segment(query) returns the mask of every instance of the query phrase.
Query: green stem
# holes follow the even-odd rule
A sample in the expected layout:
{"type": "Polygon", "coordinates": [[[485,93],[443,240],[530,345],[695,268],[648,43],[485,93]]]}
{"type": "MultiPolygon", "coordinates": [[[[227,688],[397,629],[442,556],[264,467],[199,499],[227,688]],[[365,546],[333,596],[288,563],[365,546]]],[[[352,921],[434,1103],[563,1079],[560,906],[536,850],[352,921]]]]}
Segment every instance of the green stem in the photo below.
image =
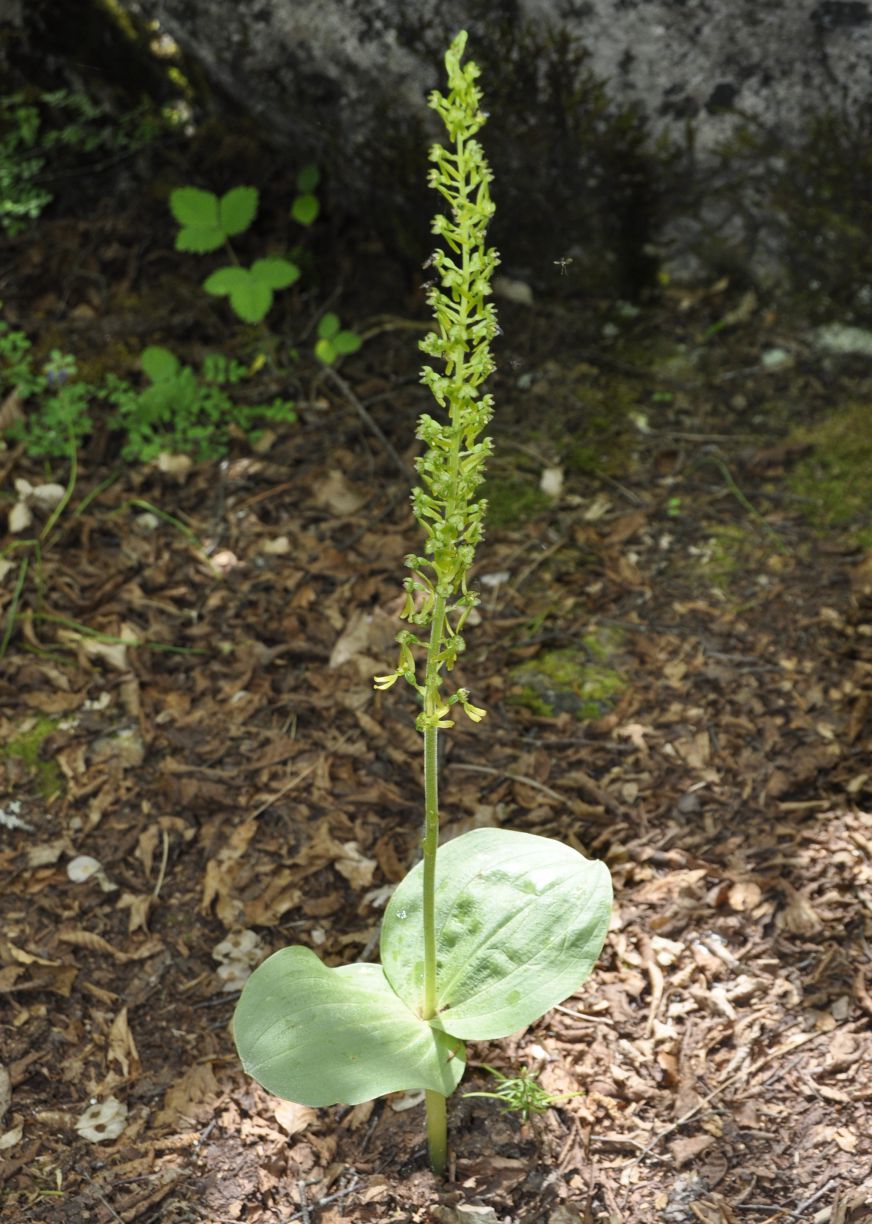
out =
{"type": "Polygon", "coordinates": [[[438,798],[438,732],[435,727],[424,729],[424,765],[425,821],[423,845],[423,900],[424,970],[424,994],[422,1019],[430,1019],[436,1011],[435,872],[439,825],[438,798]]]}
{"type": "MultiPolygon", "coordinates": [[[[425,815],[423,846],[423,883],[422,912],[424,943],[424,992],[422,1019],[429,1019],[435,1015],[437,1008],[435,905],[436,868],[439,828],[438,776],[438,729],[433,725],[424,728],[424,781],[425,815]]],[[[434,716],[439,707],[440,663],[439,659],[445,616],[445,597],[439,593],[435,598],[426,666],[424,704],[425,712],[434,716]]],[[[435,1174],[441,1175],[445,1167],[447,1147],[446,1096],[428,1089],[426,1097],[428,1144],[431,1166],[435,1174]]]]}
{"type": "Polygon", "coordinates": [[[25,555],[20,566],[15,586],[7,613],[7,618],[0,646],[0,660],[4,657],[8,648],[16,623],[18,608],[25,582],[29,564],[30,557],[25,555]]]}
{"type": "Polygon", "coordinates": [[[39,536],[40,541],[47,541],[56,523],[65,509],[73,494],[77,479],[77,454],[74,441],[71,440],[71,462],[69,479],[64,494],[49,517],[39,536]]]}
{"type": "Polygon", "coordinates": [[[439,1177],[444,1173],[447,1160],[447,1121],[446,1096],[435,1091],[425,1090],[429,1157],[433,1172],[439,1177]]]}
{"type": "Polygon", "coordinates": [[[424,728],[424,796],[425,816],[423,846],[423,884],[422,913],[424,940],[424,992],[422,1018],[429,1019],[436,1014],[437,1000],[436,977],[435,891],[436,858],[438,847],[439,822],[438,783],[438,731],[435,724],[439,703],[440,671],[440,654],[444,629],[446,601],[444,595],[437,593],[434,602],[426,664],[424,688],[424,712],[433,719],[433,725],[424,728]]]}

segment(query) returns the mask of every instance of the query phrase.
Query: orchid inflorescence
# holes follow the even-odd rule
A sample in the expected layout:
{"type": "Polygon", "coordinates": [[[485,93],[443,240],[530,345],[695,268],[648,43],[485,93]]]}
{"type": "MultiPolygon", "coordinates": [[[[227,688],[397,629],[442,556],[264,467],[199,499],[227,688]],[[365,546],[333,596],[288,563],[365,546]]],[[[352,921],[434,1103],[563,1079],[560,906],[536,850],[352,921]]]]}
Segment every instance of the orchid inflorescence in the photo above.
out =
{"type": "Polygon", "coordinates": [[[421,483],[412,492],[412,510],[426,535],[425,556],[410,554],[406,559],[405,602],[401,614],[411,625],[430,628],[430,642],[423,642],[414,631],[404,630],[398,636],[400,655],[396,671],[376,678],[376,688],[387,689],[401,677],[416,689],[424,701],[417,728],[450,727],[449,707],[459,702],[472,721],[479,721],[486,712],[470,703],[468,690],[460,688],[447,698],[440,697],[443,669],[450,671],[464,648],[463,627],[478,598],[466,585],[477,545],[482,540],[486,501],[477,495],[493,442],[480,436],[492,417],[493,396],[479,392],[482,384],[495,367],[489,344],[500,332],[493,304],[487,301],[499,254],[485,244],[486,229],[495,209],[488,187],[492,177],[482,146],[474,137],[487,118],[480,106],[482,94],[475,82],[480,71],[473,62],[461,65],[467,35],[460,34],[446,55],[449,93],[431,92],[428,105],[444,120],[453,149],[435,143],[430,150],[429,184],[445,198],[451,215],[436,214],[431,228],[449,250],[436,249],[424,265],[434,269],[440,283],[429,286],[426,297],[434,312],[436,327],[419,344],[424,353],[445,363],[441,373],[429,364],[423,368],[421,378],[449,419],[443,422],[423,412],[416,432],[427,448],[416,464],[421,483]],[[429,651],[423,683],[419,682],[414,650],[420,647],[429,651]]]}

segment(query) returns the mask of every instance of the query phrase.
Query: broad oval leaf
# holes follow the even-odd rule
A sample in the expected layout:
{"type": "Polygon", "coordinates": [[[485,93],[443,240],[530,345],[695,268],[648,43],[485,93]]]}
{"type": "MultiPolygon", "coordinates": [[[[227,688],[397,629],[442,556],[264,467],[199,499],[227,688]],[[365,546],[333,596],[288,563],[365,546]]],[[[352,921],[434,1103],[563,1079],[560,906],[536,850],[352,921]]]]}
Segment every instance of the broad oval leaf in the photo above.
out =
{"type": "Polygon", "coordinates": [[[140,358],[141,367],[151,382],[156,383],[174,378],[179,372],[180,364],[175,355],[169,350],[161,346],[147,346],[142,352],[140,358]]]}
{"type": "Polygon", "coordinates": [[[297,281],[300,275],[300,268],[291,261],[275,257],[256,260],[251,267],[251,273],[258,280],[272,289],[281,289],[289,287],[297,281]]]}
{"type": "Polygon", "coordinates": [[[241,186],[232,189],[222,196],[219,207],[219,222],[226,235],[236,235],[248,229],[257,212],[259,200],[257,188],[241,186]]]}
{"type": "Polygon", "coordinates": [[[182,226],[197,228],[219,227],[219,204],[217,196],[210,192],[192,187],[183,187],[171,191],[169,200],[171,212],[176,221],[182,226]]]}
{"type": "MultiPolygon", "coordinates": [[[[610,920],[612,895],[610,874],[604,863],[590,860],[560,842],[527,833],[495,829],[477,829],[443,845],[436,854],[437,1019],[446,1032],[465,1039],[482,1040],[501,1038],[526,1026],[574,992],[587,977],[602,948],[610,920]]],[[[411,1009],[418,1009],[423,991],[422,863],[403,879],[390,901],[381,932],[382,963],[389,983],[411,1009]]]]}
{"type": "Polygon", "coordinates": [[[340,1103],[353,1105],[393,1091],[429,1089],[450,1096],[462,1076],[465,1065],[464,1045],[418,1017],[395,995],[378,964],[356,964],[328,969],[311,950],[300,946],[281,949],[259,966],[245,985],[233,1019],[234,1038],[243,1066],[262,1086],[280,1097],[310,1106],[325,1106],[340,1103]]]}

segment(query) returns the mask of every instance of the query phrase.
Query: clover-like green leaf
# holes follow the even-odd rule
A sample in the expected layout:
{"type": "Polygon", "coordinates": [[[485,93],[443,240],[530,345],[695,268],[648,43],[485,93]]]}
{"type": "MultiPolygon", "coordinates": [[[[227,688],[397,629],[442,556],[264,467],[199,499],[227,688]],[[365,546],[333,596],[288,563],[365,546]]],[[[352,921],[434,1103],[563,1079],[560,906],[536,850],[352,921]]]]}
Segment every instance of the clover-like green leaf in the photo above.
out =
{"type": "Polygon", "coordinates": [[[185,252],[202,254],[211,252],[221,247],[226,239],[220,227],[185,227],[178,231],[175,241],[175,249],[185,252]]]}
{"type": "Polygon", "coordinates": [[[338,316],[333,312],[326,312],[319,321],[317,328],[317,334],[320,339],[332,340],[336,336],[340,329],[340,321],[338,316]]]}
{"type": "Polygon", "coordinates": [[[248,282],[230,293],[230,302],[234,311],[241,320],[253,324],[261,322],[268,312],[273,302],[273,291],[249,273],[248,282]]]}
{"type": "Polygon", "coordinates": [[[320,180],[320,171],[318,167],[315,163],[309,163],[300,170],[296,177],[296,186],[298,191],[303,194],[313,193],[320,180]]]}
{"type": "Polygon", "coordinates": [[[224,266],[215,270],[203,283],[203,287],[206,292],[217,296],[228,295],[235,291],[240,289],[247,285],[250,278],[247,270],[236,266],[224,266]]]}
{"type": "Polygon", "coordinates": [[[219,208],[219,223],[228,237],[241,233],[248,229],[257,212],[259,200],[258,190],[252,187],[240,186],[230,190],[221,197],[219,208]]]}
{"type": "Polygon", "coordinates": [[[170,209],[175,219],[182,227],[176,235],[175,246],[177,250],[198,253],[204,253],[217,249],[224,243],[226,235],[219,218],[219,200],[213,193],[192,187],[183,187],[170,192],[170,209]]]}
{"type": "Polygon", "coordinates": [[[291,217],[303,226],[310,226],[316,220],[320,210],[320,204],[318,198],[309,192],[297,196],[294,200],[291,207],[291,217]]]}
{"type": "MultiPolygon", "coordinates": [[[[463,1039],[484,1040],[499,1038],[525,1027],[574,992],[587,977],[602,948],[610,920],[612,891],[608,868],[557,841],[517,831],[478,828],[444,845],[436,853],[437,1017],[445,1031],[463,1039]]],[[[396,992],[412,1010],[418,1009],[423,992],[422,864],[417,865],[400,883],[390,903],[382,925],[381,948],[384,973],[396,992]]]]}
{"type": "Polygon", "coordinates": [[[378,964],[354,964],[335,969],[326,967],[311,950],[297,946],[279,950],[255,970],[243,991],[233,1019],[234,1038],[244,1067],[262,1086],[279,1096],[306,1105],[356,1104],[393,1091],[429,1089],[449,1096],[460,1080],[466,1063],[464,1045],[418,1017],[395,995],[378,964]]]}
{"type": "Polygon", "coordinates": [[[261,280],[249,269],[230,266],[226,266],[216,270],[203,282],[203,288],[209,293],[229,296],[231,307],[240,319],[246,322],[256,324],[264,318],[272,304],[273,296],[271,288],[261,280]]]}
{"type": "Polygon", "coordinates": [[[214,193],[193,187],[181,187],[170,192],[170,208],[175,219],[180,225],[196,227],[219,226],[218,198],[214,193]]]}
{"type": "Polygon", "coordinates": [[[338,354],[333,344],[329,339],[321,338],[316,341],[314,348],[314,353],[317,360],[326,365],[331,365],[335,360],[338,354]]]}
{"type": "Polygon", "coordinates": [[[263,284],[274,290],[289,287],[297,281],[300,275],[300,268],[291,261],[275,257],[271,257],[256,260],[251,267],[251,272],[254,277],[263,284]]]}
{"type": "Polygon", "coordinates": [[[355,332],[348,330],[342,330],[333,338],[332,343],[337,353],[342,355],[346,355],[358,351],[362,344],[362,338],[355,332]]]}
{"type": "Polygon", "coordinates": [[[152,383],[156,383],[174,378],[180,370],[180,363],[174,354],[169,350],[161,346],[148,346],[143,351],[140,357],[140,363],[143,370],[152,383]]]}

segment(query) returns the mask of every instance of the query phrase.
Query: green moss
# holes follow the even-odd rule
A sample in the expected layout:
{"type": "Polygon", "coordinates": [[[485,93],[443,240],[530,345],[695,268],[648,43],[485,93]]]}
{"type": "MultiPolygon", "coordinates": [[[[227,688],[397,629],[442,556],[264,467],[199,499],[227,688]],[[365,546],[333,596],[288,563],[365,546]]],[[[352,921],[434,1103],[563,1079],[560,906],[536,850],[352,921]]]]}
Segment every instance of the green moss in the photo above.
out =
{"type": "Polygon", "coordinates": [[[624,645],[625,636],[622,630],[613,626],[598,626],[596,629],[582,637],[582,644],[593,662],[604,663],[616,656],[624,645]]]}
{"type": "Polygon", "coordinates": [[[701,578],[723,593],[727,593],[736,574],[747,567],[751,559],[749,555],[754,550],[754,542],[746,528],[740,525],[726,524],[712,528],[705,545],[699,556],[698,568],[701,578]]]}
{"type": "Polygon", "coordinates": [[[548,415],[557,417],[561,408],[560,424],[564,434],[559,446],[566,470],[584,475],[620,477],[631,471],[639,440],[639,422],[646,420],[653,422],[663,410],[662,404],[672,404],[673,394],[654,378],[643,377],[627,371],[649,372],[671,378],[687,378],[697,371],[693,358],[686,347],[665,336],[635,336],[632,332],[619,337],[610,348],[615,363],[601,367],[582,363],[567,371],[562,389],[548,415]]]}
{"type": "Polygon", "coordinates": [[[605,475],[616,477],[626,474],[633,458],[633,428],[630,415],[639,411],[641,406],[641,387],[638,379],[634,382],[584,365],[567,373],[568,397],[561,424],[564,432],[562,440],[558,444],[567,471],[586,475],[605,475]]]}
{"type": "Polygon", "coordinates": [[[593,446],[581,442],[570,446],[566,454],[567,465],[572,469],[580,473],[593,475],[599,471],[601,463],[600,456],[593,446]]]}
{"type": "Polygon", "coordinates": [[[551,504],[550,500],[538,487],[532,479],[526,479],[521,476],[506,476],[494,475],[487,478],[482,486],[483,494],[488,503],[487,520],[488,526],[493,528],[510,527],[531,519],[544,510],[551,504]]]}
{"type": "Polygon", "coordinates": [[[810,443],[814,448],[811,454],[799,463],[790,477],[791,488],[803,500],[805,512],[810,522],[820,530],[846,530],[858,546],[872,547],[872,404],[855,402],[812,426],[795,431],[793,439],[810,443]]]}
{"type": "Polygon", "coordinates": [[[600,718],[609,710],[626,687],[627,682],[618,669],[607,662],[620,648],[622,637],[619,631],[600,628],[582,638],[582,647],[568,647],[546,652],[512,670],[512,675],[519,688],[509,698],[510,703],[524,707],[541,716],[552,717],[560,713],[569,712],[580,721],[600,718]]]}
{"type": "Polygon", "coordinates": [[[20,759],[36,778],[40,794],[47,799],[63,790],[63,777],[56,760],[46,760],[41,755],[41,747],[47,737],[57,728],[60,720],[43,716],[36,719],[0,750],[2,754],[10,758],[20,759]]]}

